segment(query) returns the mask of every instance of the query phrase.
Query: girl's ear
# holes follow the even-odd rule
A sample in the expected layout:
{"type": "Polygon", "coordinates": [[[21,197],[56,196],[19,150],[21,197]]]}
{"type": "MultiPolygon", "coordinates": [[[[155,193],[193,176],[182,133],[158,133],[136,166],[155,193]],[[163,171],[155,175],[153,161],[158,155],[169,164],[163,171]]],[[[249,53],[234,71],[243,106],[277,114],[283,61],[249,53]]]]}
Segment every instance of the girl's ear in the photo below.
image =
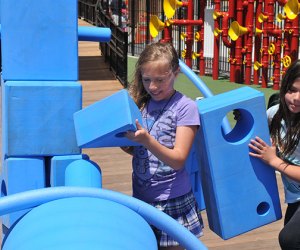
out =
{"type": "Polygon", "coordinates": [[[178,67],[176,71],[175,70],[174,74],[176,77],[180,72],[180,67],[178,67]]]}

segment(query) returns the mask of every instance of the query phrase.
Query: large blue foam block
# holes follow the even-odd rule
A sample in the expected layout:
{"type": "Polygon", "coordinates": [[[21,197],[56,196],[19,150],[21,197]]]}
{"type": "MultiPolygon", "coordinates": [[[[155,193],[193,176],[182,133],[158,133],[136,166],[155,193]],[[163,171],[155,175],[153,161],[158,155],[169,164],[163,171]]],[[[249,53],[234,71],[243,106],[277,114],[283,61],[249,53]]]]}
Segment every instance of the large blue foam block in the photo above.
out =
{"type": "Polygon", "coordinates": [[[201,124],[201,152],[202,156],[201,171],[202,182],[207,213],[210,229],[224,239],[227,239],[280,219],[282,215],[275,173],[273,169],[265,164],[260,160],[249,156],[249,141],[257,135],[267,142],[270,142],[266,113],[264,94],[250,87],[244,87],[235,90],[204,99],[197,102],[200,114],[201,124]],[[236,109],[240,111],[240,117],[231,132],[224,135],[221,128],[221,124],[224,117],[236,109]]]}
{"type": "Polygon", "coordinates": [[[87,160],[89,159],[88,155],[82,154],[78,155],[68,155],[54,156],[51,158],[50,175],[50,183],[51,187],[61,186],[65,186],[65,173],[67,166],[73,162],[73,161],[82,160],[82,159],[87,160]]]}
{"type": "Polygon", "coordinates": [[[107,97],[79,111],[74,114],[74,119],[77,141],[79,147],[84,148],[89,148],[121,146],[135,146],[138,144],[132,141],[131,141],[124,137],[123,133],[129,130],[136,131],[136,126],[135,121],[137,118],[142,125],[142,119],[140,111],[128,93],[127,90],[123,89],[110,96],[107,97]]]}
{"type": "MultiPolygon", "coordinates": [[[[1,196],[11,195],[14,194],[30,190],[33,190],[45,187],[45,173],[44,158],[40,157],[36,158],[9,158],[5,160],[2,173],[1,196]]],[[[8,229],[23,215],[29,210],[27,209],[6,215],[2,217],[2,222],[8,229]]]]}
{"type": "Polygon", "coordinates": [[[3,134],[3,149],[6,156],[46,156],[59,155],[80,154],[81,151],[77,145],[74,125],[73,120],[73,114],[82,108],[82,88],[79,82],[51,81],[9,81],[5,83],[3,96],[4,100],[2,110],[3,114],[3,134]]]}
{"type": "Polygon", "coordinates": [[[6,80],[69,80],[74,81],[78,80],[78,37],[77,0],[60,1],[46,0],[33,0],[29,2],[26,0],[1,0],[1,32],[2,60],[3,78],[6,80]]]}
{"type": "Polygon", "coordinates": [[[3,250],[18,249],[21,243],[23,249],[39,250],[44,249],[62,250],[67,249],[79,250],[84,249],[107,249],[114,250],[125,249],[138,250],[142,249],[157,250],[157,243],[154,234],[150,226],[142,216],[124,205],[109,200],[87,197],[73,197],[53,201],[43,204],[33,209],[20,220],[18,224],[12,229],[3,245],[3,250]]]}

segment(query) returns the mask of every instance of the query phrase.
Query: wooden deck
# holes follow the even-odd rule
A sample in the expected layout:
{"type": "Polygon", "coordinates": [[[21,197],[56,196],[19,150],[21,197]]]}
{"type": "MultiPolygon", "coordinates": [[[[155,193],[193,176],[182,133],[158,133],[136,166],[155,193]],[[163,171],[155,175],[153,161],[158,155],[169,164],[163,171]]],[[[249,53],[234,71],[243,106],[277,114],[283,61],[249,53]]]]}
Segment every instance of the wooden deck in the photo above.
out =
{"type": "MultiPolygon", "coordinates": [[[[109,69],[100,53],[98,44],[91,42],[79,42],[79,77],[83,87],[83,105],[84,107],[114,93],[123,87],[115,78],[109,69]]],[[[207,219],[205,211],[202,214],[205,224],[204,235],[201,240],[209,249],[220,250],[250,250],[254,249],[265,250],[275,250],[280,249],[277,238],[280,230],[282,228],[283,220],[278,221],[225,241],[211,231],[207,223],[207,219]]],[[[101,168],[103,179],[103,188],[112,190],[131,195],[131,157],[118,148],[103,148],[99,149],[90,149],[82,151],[89,155],[91,160],[95,161],[101,168]]],[[[282,186],[280,176],[277,176],[282,204],[283,215],[285,212],[285,205],[283,202],[282,186]]],[[[79,25],[89,25],[80,19],[79,19],[79,25]]]]}

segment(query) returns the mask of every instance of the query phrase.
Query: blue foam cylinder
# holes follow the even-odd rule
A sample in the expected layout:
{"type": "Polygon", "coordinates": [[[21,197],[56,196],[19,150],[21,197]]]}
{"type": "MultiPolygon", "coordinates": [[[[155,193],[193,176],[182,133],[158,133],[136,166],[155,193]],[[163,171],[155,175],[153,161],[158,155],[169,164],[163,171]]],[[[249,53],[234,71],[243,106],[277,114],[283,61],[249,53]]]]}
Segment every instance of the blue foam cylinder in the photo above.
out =
{"type": "MultiPolygon", "coordinates": [[[[14,194],[26,191],[45,187],[45,173],[44,158],[40,157],[36,158],[9,158],[5,159],[2,171],[1,190],[1,196],[5,196],[14,194]]],[[[21,210],[8,215],[2,216],[2,223],[9,229],[21,216],[25,214],[28,210],[21,210]]]]}
{"type": "Polygon", "coordinates": [[[28,0],[1,0],[1,23],[2,69],[4,80],[61,80],[78,81],[78,33],[77,0],[57,1],[54,5],[52,0],[32,0],[29,5],[28,0]],[[12,19],[12,12],[14,17],[12,19]]]}
{"type": "Polygon", "coordinates": [[[111,38],[111,31],[109,28],[99,27],[80,26],[78,28],[78,40],[81,41],[90,41],[105,42],[109,42],[111,38]]]}
{"type": "Polygon", "coordinates": [[[73,114],[82,108],[82,89],[81,84],[77,82],[53,81],[9,81],[5,83],[3,94],[2,119],[3,129],[2,133],[3,139],[3,153],[7,156],[44,156],[61,155],[80,154],[81,150],[77,145],[74,125],[73,120],[73,114]]]}
{"type": "Polygon", "coordinates": [[[148,224],[141,216],[125,206],[112,201],[88,197],[73,197],[49,202],[31,210],[26,216],[22,218],[9,234],[3,246],[2,250],[11,250],[16,249],[20,246],[25,250],[36,250],[45,249],[62,250],[71,249],[75,250],[90,249],[105,249],[116,250],[125,249],[138,250],[146,248],[150,250],[156,250],[157,246],[156,239],[152,230],[148,224]]]}
{"type": "Polygon", "coordinates": [[[101,188],[102,186],[101,170],[100,168],[95,162],[88,160],[80,159],[82,160],[78,160],[74,161],[67,166],[65,173],[65,185],[68,186],[90,187],[101,188]]]}
{"type": "Polygon", "coordinates": [[[53,156],[51,159],[50,180],[50,184],[52,187],[59,186],[65,186],[65,172],[68,165],[74,161],[83,159],[87,160],[89,159],[88,155],[82,154],[84,155],[71,155],[53,156]]]}
{"type": "Polygon", "coordinates": [[[207,214],[210,228],[223,239],[227,239],[275,221],[281,218],[281,209],[275,173],[273,169],[265,164],[261,160],[249,157],[249,141],[257,135],[267,142],[270,141],[265,105],[265,99],[263,93],[249,87],[244,87],[238,89],[214,96],[197,102],[200,115],[201,125],[200,136],[202,160],[201,169],[201,175],[207,214]],[[229,113],[236,109],[239,109],[241,116],[230,133],[225,135],[221,128],[222,119],[229,113]]]}
{"type": "Polygon", "coordinates": [[[89,148],[123,146],[136,146],[138,144],[124,137],[123,133],[129,130],[136,131],[136,126],[135,122],[137,118],[142,125],[142,118],[141,113],[131,97],[128,94],[127,90],[123,89],[79,111],[74,114],[74,120],[77,142],[78,146],[82,148],[89,148]]]}
{"type": "Polygon", "coordinates": [[[31,208],[54,200],[71,197],[91,197],[104,199],[116,202],[126,206],[140,215],[150,224],[164,231],[187,249],[192,250],[203,250],[207,249],[204,244],[183,226],[169,216],[150,205],[144,202],[129,196],[114,191],[96,188],[68,187],[55,187],[53,188],[49,188],[24,192],[20,194],[17,194],[6,197],[0,198],[0,215],[20,210],[21,209],[31,208]]]}

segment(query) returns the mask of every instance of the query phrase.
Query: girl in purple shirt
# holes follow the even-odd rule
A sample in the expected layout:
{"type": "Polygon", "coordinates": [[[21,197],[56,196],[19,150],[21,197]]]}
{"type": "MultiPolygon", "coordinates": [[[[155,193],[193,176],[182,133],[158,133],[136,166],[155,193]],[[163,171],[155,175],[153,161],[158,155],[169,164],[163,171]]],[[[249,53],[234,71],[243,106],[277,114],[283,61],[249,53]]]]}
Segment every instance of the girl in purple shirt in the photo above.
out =
{"type": "MultiPolygon", "coordinates": [[[[201,237],[203,225],[199,209],[192,191],[188,175],[185,168],[185,162],[191,149],[197,131],[200,124],[198,110],[195,102],[174,89],[175,79],[180,70],[177,52],[170,43],[154,43],[147,46],[138,59],[133,83],[129,87],[131,95],[142,112],[143,124],[136,121],[137,131],[128,131],[125,136],[132,141],[138,142],[142,146],[123,148],[124,151],[133,155],[133,196],[154,206],[172,217],[187,228],[197,237],[201,237]]],[[[161,231],[154,228],[160,249],[183,249],[175,240],[161,231]]]]}

